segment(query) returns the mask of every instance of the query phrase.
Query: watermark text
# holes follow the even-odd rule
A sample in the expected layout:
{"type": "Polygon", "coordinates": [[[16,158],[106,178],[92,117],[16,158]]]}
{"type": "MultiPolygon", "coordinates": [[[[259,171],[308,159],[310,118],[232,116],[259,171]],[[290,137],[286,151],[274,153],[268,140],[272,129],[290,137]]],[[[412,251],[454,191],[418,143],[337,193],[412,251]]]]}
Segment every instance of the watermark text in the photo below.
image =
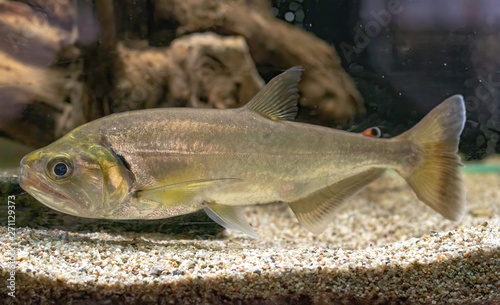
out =
{"type": "Polygon", "coordinates": [[[16,272],[15,270],[16,264],[16,249],[13,245],[15,244],[16,240],[15,212],[15,196],[11,195],[7,197],[8,201],[7,204],[8,212],[8,216],[7,214],[8,219],[7,224],[8,231],[7,232],[11,247],[10,246],[10,251],[8,254],[8,269],[10,270],[8,279],[7,280],[7,285],[8,295],[15,298],[16,282],[15,276],[16,272]]]}

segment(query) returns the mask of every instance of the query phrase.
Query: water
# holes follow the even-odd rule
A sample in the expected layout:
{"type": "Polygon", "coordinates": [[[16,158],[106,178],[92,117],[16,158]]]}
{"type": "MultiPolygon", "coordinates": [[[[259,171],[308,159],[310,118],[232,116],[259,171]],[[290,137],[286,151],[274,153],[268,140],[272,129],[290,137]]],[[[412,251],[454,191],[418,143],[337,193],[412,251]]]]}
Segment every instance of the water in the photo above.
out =
{"type": "MultiPolygon", "coordinates": [[[[253,67],[223,59],[234,55],[203,56],[190,66],[180,62],[194,55],[185,54],[159,55],[155,52],[166,52],[174,41],[192,32],[212,30],[227,35],[242,33],[236,26],[229,24],[218,25],[217,16],[207,9],[207,22],[179,13],[175,16],[167,9],[155,8],[154,4],[139,1],[119,7],[105,4],[94,8],[90,3],[44,5],[35,1],[31,5],[15,2],[3,4],[2,16],[14,16],[14,11],[22,10],[17,26],[14,19],[5,19],[0,35],[4,37],[0,45],[4,64],[0,82],[0,103],[5,106],[0,116],[0,134],[18,144],[36,148],[46,145],[78,125],[110,113],[151,107],[188,106],[225,108],[239,106],[248,100],[263,83],[259,79],[240,81],[253,67]],[[195,76],[191,81],[178,80],[193,72],[201,74],[201,70],[214,76],[195,76]],[[222,73],[230,73],[231,77],[223,78],[222,73]]],[[[481,159],[500,150],[500,120],[498,60],[500,19],[497,0],[486,0],[472,3],[466,2],[441,1],[439,5],[428,2],[396,1],[286,1],[273,1],[271,9],[257,0],[252,6],[277,17],[320,38],[334,48],[342,66],[357,88],[333,89],[326,85],[305,97],[299,120],[358,131],[372,125],[381,126],[386,137],[396,135],[409,128],[434,106],[450,94],[463,94],[467,105],[467,124],[462,136],[461,151],[466,159],[481,159]],[[359,105],[337,111],[330,109],[351,103],[345,95],[360,94],[359,105]],[[328,104],[331,95],[334,103],[328,104]]],[[[335,62],[316,63],[306,58],[282,58],[290,52],[269,53],[255,44],[268,43],[272,33],[249,33],[257,26],[250,23],[246,39],[261,76],[268,80],[284,69],[296,64],[321,66],[335,62]]],[[[3,151],[10,151],[6,165],[16,164],[26,151],[2,142],[3,151]]],[[[300,56],[314,51],[292,43],[287,47],[301,49],[300,56]]],[[[221,1],[221,5],[230,10],[235,3],[221,1]]]]}
{"type": "MultiPolygon", "coordinates": [[[[328,267],[341,253],[342,265],[364,272],[366,259],[399,265],[393,254],[376,256],[392,247],[423,251],[452,253],[443,247],[442,240],[456,236],[448,245],[453,251],[481,259],[483,252],[498,273],[498,242],[490,236],[498,225],[498,182],[500,140],[500,0],[444,0],[440,1],[380,0],[331,1],[319,0],[216,0],[109,1],[31,0],[0,2],[0,196],[1,200],[0,229],[6,233],[18,230],[21,242],[5,237],[0,245],[4,254],[13,249],[32,249],[11,254],[17,264],[13,270],[31,275],[17,280],[18,296],[30,296],[22,290],[37,282],[36,270],[66,282],[68,275],[83,283],[81,287],[119,287],[99,281],[100,271],[113,280],[125,278],[133,283],[138,275],[146,274],[159,281],[178,279],[174,284],[184,285],[180,276],[203,270],[197,280],[205,288],[204,275],[213,275],[203,262],[184,263],[184,257],[233,258],[242,262],[242,271],[227,260],[223,276],[230,278],[237,269],[249,294],[241,299],[266,299],[257,289],[252,290],[247,279],[255,280],[294,258],[292,254],[304,248],[304,261],[322,262],[325,294],[338,291],[351,302],[350,288],[328,281],[336,278],[328,267]],[[32,198],[17,185],[17,167],[24,154],[51,143],[76,127],[112,113],[160,107],[234,108],[244,105],[273,77],[296,64],[304,67],[298,121],[360,133],[370,127],[379,127],[384,138],[396,136],[413,126],[434,107],[450,95],[461,94],[466,102],[467,118],[458,151],[468,167],[463,171],[468,191],[465,219],[459,224],[448,221],[424,205],[394,172],[364,190],[342,209],[323,235],[313,236],[297,223],[293,214],[283,205],[253,208],[245,215],[262,239],[256,242],[234,232],[225,233],[202,212],[182,218],[150,221],[111,221],[70,216],[45,207],[32,198]],[[414,247],[413,238],[431,239],[436,248],[414,247]],[[282,253],[283,260],[268,259],[261,255],[270,251],[282,253]],[[350,255],[360,258],[363,270],[342,251],[347,248],[350,255]],[[9,221],[10,206],[16,206],[16,222],[9,221]],[[145,258],[137,262],[122,257],[122,253],[145,258]],[[117,258],[116,267],[106,267],[107,257],[117,258]],[[52,270],[50,257],[64,258],[52,270]],[[89,253],[73,249],[73,243],[82,244],[89,253]],[[490,229],[486,244],[481,243],[482,232],[490,229]],[[83,267],[72,261],[77,254],[82,256],[83,267]],[[154,272],[141,269],[141,264],[154,267],[154,272]],[[246,270],[246,261],[251,261],[254,267],[246,270]],[[145,262],[152,253],[159,256],[145,262]],[[95,252],[102,260],[93,259],[95,252]]],[[[474,285],[446,284],[446,276],[439,275],[450,294],[459,294],[474,285]]],[[[294,299],[313,300],[319,296],[293,288],[286,290],[294,299]]],[[[459,257],[460,274],[470,274],[477,263],[459,257]]],[[[208,293],[239,301],[216,285],[208,293]]],[[[407,301],[415,297],[395,284],[394,291],[407,301]]],[[[275,281],[281,271],[268,277],[278,290],[288,286],[275,281]]],[[[360,287],[363,302],[371,303],[370,290],[360,287]]],[[[303,265],[300,269],[314,279],[318,270],[303,265]]],[[[484,301],[472,291],[470,303],[484,301]]],[[[445,265],[428,257],[437,264],[428,273],[445,265]]],[[[396,280],[392,274],[380,270],[383,276],[396,280]]],[[[286,269],[291,278],[299,273],[286,269]]],[[[110,293],[120,296],[121,288],[110,293]]],[[[41,295],[50,289],[35,290],[41,295]]],[[[48,294],[48,300],[60,297],[48,294]]]]}
{"type": "MultiPolygon", "coordinates": [[[[374,126],[380,128],[383,137],[393,137],[412,127],[435,106],[451,95],[462,94],[466,103],[467,119],[459,147],[463,160],[480,160],[499,151],[500,119],[498,53],[500,46],[500,14],[494,0],[486,0],[473,3],[445,1],[439,3],[403,1],[304,1],[292,0],[268,2],[257,0],[244,4],[225,0],[189,6],[186,11],[175,1],[166,3],[142,1],[123,4],[54,1],[52,6],[41,2],[7,2],[0,7],[4,25],[1,30],[0,56],[3,62],[0,75],[0,102],[4,109],[0,113],[0,168],[14,168],[28,151],[47,145],[79,125],[113,113],[147,108],[164,107],[232,108],[244,105],[270,79],[291,66],[302,65],[305,70],[300,84],[301,96],[298,121],[360,132],[374,126]]],[[[476,170],[490,173],[496,169],[476,170]]]]}

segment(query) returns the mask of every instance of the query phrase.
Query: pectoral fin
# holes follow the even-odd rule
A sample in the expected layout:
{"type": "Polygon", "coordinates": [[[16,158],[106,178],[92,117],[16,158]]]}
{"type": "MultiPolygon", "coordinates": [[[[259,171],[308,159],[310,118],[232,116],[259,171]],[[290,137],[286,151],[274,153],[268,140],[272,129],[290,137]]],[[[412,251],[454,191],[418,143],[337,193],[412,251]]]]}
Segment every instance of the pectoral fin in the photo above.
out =
{"type": "Polygon", "coordinates": [[[196,196],[199,196],[226,186],[230,184],[243,181],[241,179],[233,178],[224,178],[220,179],[195,180],[172,184],[167,185],[151,189],[137,191],[135,196],[164,204],[174,204],[190,202],[195,199],[196,196]]]}
{"type": "Polygon", "coordinates": [[[333,217],[334,211],[338,207],[348,198],[353,195],[362,188],[382,175],[385,170],[376,168],[369,170],[345,179],[315,192],[308,196],[291,203],[289,205],[299,221],[306,229],[315,234],[321,233],[326,227],[333,217]]]}
{"type": "Polygon", "coordinates": [[[241,207],[237,207],[210,203],[205,209],[205,211],[210,218],[220,225],[226,228],[244,233],[248,235],[253,238],[258,238],[257,234],[255,233],[253,229],[246,220],[243,213],[244,212],[241,207]]]}

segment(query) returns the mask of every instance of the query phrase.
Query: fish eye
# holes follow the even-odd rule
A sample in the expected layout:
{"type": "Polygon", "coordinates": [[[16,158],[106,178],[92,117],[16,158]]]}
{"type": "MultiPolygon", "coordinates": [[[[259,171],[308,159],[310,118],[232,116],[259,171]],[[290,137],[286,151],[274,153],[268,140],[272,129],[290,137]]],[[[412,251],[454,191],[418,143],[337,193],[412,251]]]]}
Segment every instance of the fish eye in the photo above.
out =
{"type": "Polygon", "coordinates": [[[54,172],[56,176],[60,176],[60,177],[64,176],[67,172],[67,165],[64,163],[57,163],[54,167],[54,172]]]}
{"type": "Polygon", "coordinates": [[[49,177],[53,180],[58,181],[64,180],[70,177],[72,173],[73,169],[71,161],[65,156],[57,156],[52,159],[47,163],[46,172],[49,177]]]}
{"type": "Polygon", "coordinates": [[[373,137],[381,137],[382,132],[381,132],[380,128],[376,127],[372,127],[370,131],[373,137]]]}

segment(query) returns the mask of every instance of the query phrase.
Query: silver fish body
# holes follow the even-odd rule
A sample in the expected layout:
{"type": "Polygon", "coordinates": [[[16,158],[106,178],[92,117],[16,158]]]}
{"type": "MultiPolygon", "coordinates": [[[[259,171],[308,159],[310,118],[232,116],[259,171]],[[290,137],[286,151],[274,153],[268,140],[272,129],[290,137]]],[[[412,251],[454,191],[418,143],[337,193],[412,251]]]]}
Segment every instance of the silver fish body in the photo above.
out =
{"type": "Polygon", "coordinates": [[[86,217],[117,219],[147,219],[164,218],[205,209],[209,216],[224,226],[256,236],[252,229],[243,218],[240,206],[281,201],[289,203],[301,223],[313,233],[321,232],[333,216],[334,208],[367,184],[376,179],[388,168],[394,169],[405,178],[422,200],[448,218],[458,220],[463,213],[465,203],[463,187],[458,169],[461,164],[456,154],[459,136],[465,120],[463,100],[460,96],[453,96],[435,109],[414,128],[401,136],[391,139],[381,139],[319,126],[289,121],[295,116],[298,96],[297,84],[300,79],[300,68],[292,68],[274,79],[245,107],[227,110],[176,108],[142,110],[111,115],[81,126],[54,143],[25,157],[22,162],[21,186],[44,203],[63,212],[86,217]],[[71,177],[58,180],[54,172],[64,168],[65,162],[71,163],[71,177]],[[62,153],[66,156],[60,161],[51,161],[62,153]],[[68,180],[81,181],[65,185],[68,180]],[[90,195],[94,187],[98,195],[90,195]]]}

